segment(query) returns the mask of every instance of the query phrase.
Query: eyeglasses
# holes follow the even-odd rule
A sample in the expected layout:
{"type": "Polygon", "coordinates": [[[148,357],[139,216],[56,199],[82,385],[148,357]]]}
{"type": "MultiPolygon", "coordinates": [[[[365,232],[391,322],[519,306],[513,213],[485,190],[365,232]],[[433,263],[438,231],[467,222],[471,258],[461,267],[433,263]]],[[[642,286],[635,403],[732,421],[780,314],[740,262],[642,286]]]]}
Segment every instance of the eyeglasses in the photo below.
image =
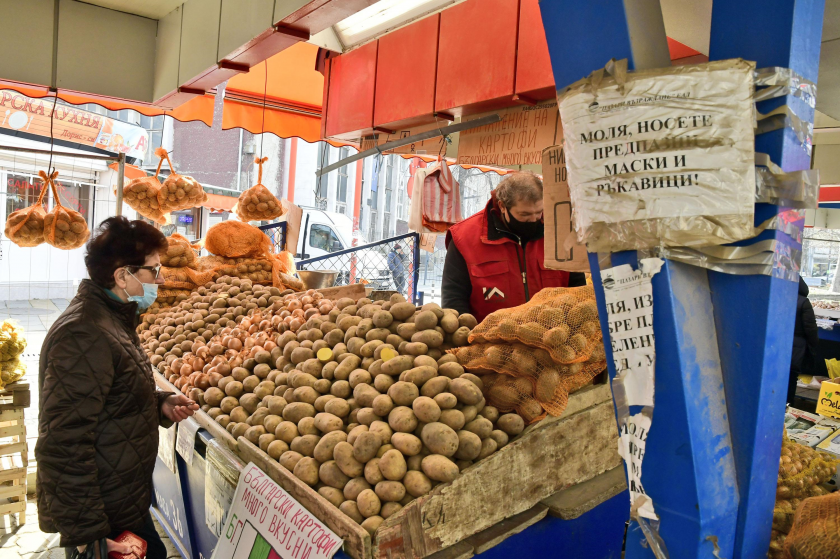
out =
{"type": "Polygon", "coordinates": [[[126,266],[127,269],[142,270],[148,270],[154,273],[155,281],[159,276],[162,266],[163,265],[159,264],[155,266],[149,266],[145,265],[141,266],[126,266]]]}

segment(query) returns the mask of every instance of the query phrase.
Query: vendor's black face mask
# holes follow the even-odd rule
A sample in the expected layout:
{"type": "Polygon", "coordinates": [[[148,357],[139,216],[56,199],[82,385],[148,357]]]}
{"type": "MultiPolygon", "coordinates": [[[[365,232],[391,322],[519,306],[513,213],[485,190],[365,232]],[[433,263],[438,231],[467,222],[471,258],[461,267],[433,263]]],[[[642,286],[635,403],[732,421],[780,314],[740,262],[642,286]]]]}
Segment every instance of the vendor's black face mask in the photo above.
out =
{"type": "Polygon", "coordinates": [[[533,222],[526,222],[520,221],[513,217],[509,211],[506,211],[506,219],[509,230],[520,238],[522,242],[528,242],[534,239],[544,236],[544,224],[541,220],[533,222]]]}

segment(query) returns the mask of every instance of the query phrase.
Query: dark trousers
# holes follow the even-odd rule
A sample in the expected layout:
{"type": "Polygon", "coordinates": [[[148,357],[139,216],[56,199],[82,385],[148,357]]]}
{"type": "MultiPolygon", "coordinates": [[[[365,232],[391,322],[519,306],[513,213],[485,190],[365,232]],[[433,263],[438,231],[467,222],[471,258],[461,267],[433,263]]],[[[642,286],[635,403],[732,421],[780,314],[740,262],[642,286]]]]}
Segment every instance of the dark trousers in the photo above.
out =
{"type": "MultiPolygon", "coordinates": [[[[150,512],[145,515],[143,526],[139,529],[132,532],[147,542],[147,548],[146,559],[167,559],[167,550],[156,530],[150,512]]],[[[109,534],[106,538],[114,540],[125,530],[119,529],[109,534]]],[[[71,558],[75,548],[65,548],[65,555],[67,559],[71,558]]]]}

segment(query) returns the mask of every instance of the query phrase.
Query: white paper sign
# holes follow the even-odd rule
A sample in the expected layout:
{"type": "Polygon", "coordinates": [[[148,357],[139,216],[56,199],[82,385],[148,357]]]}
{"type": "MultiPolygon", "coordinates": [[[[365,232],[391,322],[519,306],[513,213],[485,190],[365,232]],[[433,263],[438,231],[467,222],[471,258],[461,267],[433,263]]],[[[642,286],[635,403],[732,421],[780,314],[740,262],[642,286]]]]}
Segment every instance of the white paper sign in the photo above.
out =
{"type": "Polygon", "coordinates": [[[342,544],[342,540],[253,463],[249,463],[241,473],[238,484],[223,532],[213,554],[213,559],[249,559],[253,551],[265,550],[267,546],[283,559],[300,559],[304,557],[319,559],[332,557],[342,544]]]}
{"type": "Polygon", "coordinates": [[[653,301],[651,281],[652,276],[659,271],[664,262],[659,257],[640,260],[640,268],[634,271],[629,265],[622,265],[601,271],[608,317],[610,339],[616,371],[616,377],[623,380],[628,405],[653,406],[654,398],[654,376],[655,354],[653,323],[653,301]]]}
{"type": "Polygon", "coordinates": [[[579,239],[588,243],[590,252],[662,245],[701,245],[720,244],[752,236],[755,191],[754,142],[753,64],[742,60],[728,60],[675,68],[628,73],[623,87],[611,79],[594,89],[592,79],[577,83],[559,101],[565,139],[569,185],[579,239]]]}
{"type": "Polygon", "coordinates": [[[642,463],[644,457],[647,437],[651,424],[651,416],[642,413],[628,417],[621,425],[619,443],[619,454],[624,458],[627,468],[631,508],[636,508],[639,516],[653,520],[657,519],[652,502],[645,492],[641,483],[642,463]]]}
{"type": "Polygon", "coordinates": [[[177,473],[175,455],[176,425],[173,424],[170,428],[164,428],[159,426],[159,433],[158,456],[162,461],[173,473],[177,473]]]}
{"type": "Polygon", "coordinates": [[[195,441],[196,434],[200,426],[194,419],[189,417],[178,423],[176,450],[184,459],[187,463],[191,465],[193,460],[195,441]]]}
{"type": "Polygon", "coordinates": [[[209,529],[216,537],[220,537],[231,505],[236,491],[236,486],[230,483],[208,459],[206,463],[205,492],[205,522],[209,529]]]}

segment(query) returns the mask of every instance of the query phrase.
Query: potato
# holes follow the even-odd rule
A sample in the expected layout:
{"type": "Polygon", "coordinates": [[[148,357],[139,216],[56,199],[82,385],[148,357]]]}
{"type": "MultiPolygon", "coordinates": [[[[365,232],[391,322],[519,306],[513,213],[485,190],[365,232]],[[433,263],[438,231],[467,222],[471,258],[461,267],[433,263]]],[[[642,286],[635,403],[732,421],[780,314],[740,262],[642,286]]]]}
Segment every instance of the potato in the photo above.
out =
{"type": "Polygon", "coordinates": [[[384,517],[380,515],[375,515],[365,519],[360,525],[369,533],[372,538],[375,533],[384,520],[384,517]]]}
{"type": "Polygon", "coordinates": [[[454,315],[447,313],[440,320],[440,326],[446,334],[452,334],[460,327],[458,317],[454,315]]]}
{"type": "Polygon", "coordinates": [[[464,426],[464,430],[474,433],[482,440],[488,438],[493,430],[493,423],[486,418],[479,416],[469,422],[464,426]]]}
{"type": "Polygon", "coordinates": [[[278,460],[281,465],[291,472],[293,472],[297,464],[303,457],[300,453],[293,451],[289,450],[289,451],[284,452],[278,460]]]}
{"type": "Polygon", "coordinates": [[[392,313],[387,310],[381,310],[374,313],[372,320],[373,325],[377,328],[388,328],[394,319],[392,313]]]}
{"type": "Polygon", "coordinates": [[[351,479],[342,472],[334,460],[328,460],[321,464],[319,470],[319,477],[322,482],[329,486],[342,491],[346,485],[351,479]]]}
{"type": "Polygon", "coordinates": [[[422,471],[421,467],[421,463],[423,458],[428,455],[428,451],[424,451],[417,455],[411,456],[407,459],[407,465],[408,471],[422,471]]]}
{"type": "Polygon", "coordinates": [[[437,395],[433,398],[440,408],[444,410],[455,408],[458,404],[458,400],[452,393],[448,392],[444,392],[437,395]]]}
{"type": "Polygon", "coordinates": [[[457,460],[465,460],[469,461],[474,460],[478,457],[482,449],[482,441],[478,435],[472,432],[464,430],[462,430],[457,433],[459,441],[458,449],[454,456],[457,460]]]}
{"type": "Polygon", "coordinates": [[[460,327],[453,333],[450,336],[453,347],[460,347],[468,345],[469,338],[470,334],[470,329],[464,327],[460,327]]]}
{"type": "Polygon", "coordinates": [[[361,476],[363,472],[363,464],[354,458],[354,446],[346,442],[339,442],[334,449],[334,458],[342,472],[352,478],[361,476]]]}
{"type": "Polygon", "coordinates": [[[412,404],[412,408],[416,417],[421,421],[427,423],[433,423],[438,421],[441,415],[441,410],[437,403],[431,398],[424,396],[416,398],[412,404]]]}
{"type": "Polygon", "coordinates": [[[478,457],[479,460],[485,458],[497,450],[498,446],[496,442],[493,438],[488,437],[482,441],[481,451],[478,457]]]}
{"type": "Polygon", "coordinates": [[[239,400],[242,407],[250,414],[254,412],[257,408],[261,400],[254,394],[246,393],[241,396],[239,400]]]}
{"type": "Polygon", "coordinates": [[[270,396],[263,400],[267,403],[270,414],[273,415],[282,416],[284,410],[287,404],[286,400],[279,396],[270,396]]]}
{"type": "Polygon", "coordinates": [[[333,384],[330,390],[330,393],[338,398],[346,399],[352,394],[352,390],[349,384],[346,380],[336,380],[333,384]]]}
{"type": "Polygon", "coordinates": [[[506,434],[512,437],[520,434],[524,430],[525,424],[523,419],[518,415],[513,413],[509,413],[501,416],[495,425],[506,434]]]}
{"type": "Polygon", "coordinates": [[[360,493],[365,490],[370,490],[373,486],[370,484],[362,477],[358,477],[350,480],[345,486],[343,491],[345,499],[351,500],[355,501],[360,493]]]}
{"type": "Polygon", "coordinates": [[[368,518],[379,514],[381,507],[381,503],[380,499],[374,491],[370,489],[365,489],[358,495],[356,500],[359,511],[365,518],[368,518]]]}
{"type": "Polygon", "coordinates": [[[251,426],[245,423],[232,423],[233,427],[230,432],[235,439],[237,439],[240,437],[244,437],[246,433],[251,426]]]}
{"type": "Polygon", "coordinates": [[[364,476],[367,482],[374,486],[385,479],[379,467],[380,458],[373,458],[365,465],[364,476]]]}
{"type": "Polygon", "coordinates": [[[422,449],[422,441],[416,436],[409,433],[398,432],[393,434],[391,438],[391,444],[404,455],[409,457],[414,456],[420,453],[422,449]]]}
{"type": "Polygon", "coordinates": [[[420,395],[426,397],[433,398],[439,394],[448,390],[450,379],[444,376],[437,376],[430,379],[421,386],[420,391],[420,395]]]}
{"type": "Polygon", "coordinates": [[[369,430],[374,433],[379,437],[381,441],[383,446],[390,444],[390,441],[393,435],[393,431],[389,425],[389,424],[380,420],[378,420],[371,423],[369,430]]]}
{"type": "Polygon", "coordinates": [[[385,361],[384,361],[380,369],[382,373],[393,376],[398,375],[404,371],[411,369],[414,365],[414,357],[411,355],[401,355],[385,361]]]}
{"type": "Polygon", "coordinates": [[[306,434],[308,435],[303,435],[294,439],[290,445],[291,450],[299,453],[304,456],[311,457],[313,456],[315,448],[320,440],[320,436],[312,434],[306,434]]]}
{"type": "Polygon", "coordinates": [[[339,505],[339,510],[352,519],[361,525],[365,520],[359,511],[356,501],[352,500],[346,500],[339,505]]]}
{"type": "Polygon", "coordinates": [[[348,416],[350,411],[349,405],[345,399],[334,397],[325,403],[323,412],[328,413],[340,418],[344,418],[348,416]]]}
{"type": "Polygon", "coordinates": [[[204,394],[204,399],[206,403],[210,405],[215,407],[220,406],[221,402],[225,397],[225,393],[220,389],[215,387],[211,387],[206,390],[204,394]]]}
{"type": "Polygon", "coordinates": [[[447,354],[441,356],[437,361],[438,366],[451,362],[457,362],[457,358],[455,355],[447,353],[447,354]]]}
{"type": "Polygon", "coordinates": [[[447,457],[437,454],[433,454],[423,458],[421,465],[422,471],[429,479],[445,483],[453,481],[459,474],[459,467],[447,457]]]}
{"type": "Polygon", "coordinates": [[[468,423],[472,421],[477,416],[478,412],[478,408],[475,404],[461,407],[461,411],[464,416],[465,422],[468,423]]]}
{"type": "Polygon", "coordinates": [[[316,414],[316,410],[312,404],[303,402],[294,402],[284,407],[282,416],[286,420],[291,421],[296,424],[304,417],[314,417],[316,414]]]}
{"type": "Polygon", "coordinates": [[[497,447],[501,448],[506,445],[509,441],[509,436],[504,431],[498,430],[493,430],[489,436],[497,443],[497,447]]]}
{"type": "Polygon", "coordinates": [[[378,434],[369,431],[360,433],[356,438],[353,444],[353,457],[359,462],[363,464],[375,457],[379,449],[383,444],[378,434]]]}
{"type": "Polygon", "coordinates": [[[400,502],[405,496],[406,490],[403,484],[398,481],[388,480],[379,482],[376,486],[374,491],[382,502],[400,502]]]}
{"type": "Polygon", "coordinates": [[[338,443],[347,441],[348,436],[344,431],[336,430],[323,435],[313,450],[313,457],[320,462],[323,463],[333,459],[334,449],[338,443]]]}
{"type": "MultiPolygon", "coordinates": [[[[406,344],[404,348],[403,348],[405,352],[414,356],[425,355],[429,352],[429,347],[427,344],[412,340],[412,342],[406,344]]],[[[417,334],[411,337],[413,338],[419,334],[417,334]]]]}
{"type": "Polygon", "coordinates": [[[276,439],[268,445],[266,451],[272,459],[279,460],[283,453],[287,452],[289,448],[287,443],[278,439],[276,439]]]}
{"type": "Polygon", "coordinates": [[[416,308],[412,303],[397,303],[390,306],[389,312],[395,320],[404,321],[415,314],[416,308]]]}
{"type": "Polygon", "coordinates": [[[237,398],[229,396],[222,399],[220,404],[220,408],[222,412],[228,414],[234,409],[240,405],[237,398]]]}
{"type": "Polygon", "coordinates": [[[423,310],[415,315],[415,321],[414,321],[417,331],[429,330],[438,325],[438,318],[435,313],[427,310],[423,310]]]}
{"type": "MultiPolygon", "coordinates": [[[[301,386],[301,387],[294,389],[293,395],[296,403],[305,403],[313,406],[314,411],[314,404],[320,395],[315,389],[310,386],[301,386]]],[[[304,374],[303,374],[305,376],[309,376],[304,374]]]]}
{"type": "Polygon", "coordinates": [[[454,378],[450,384],[450,392],[458,398],[458,401],[466,405],[473,405],[477,404],[482,400],[483,396],[480,389],[471,381],[459,378],[454,378]]]}
{"type": "Polygon", "coordinates": [[[448,362],[438,366],[438,374],[452,379],[456,379],[462,376],[465,372],[463,366],[456,362],[448,362]]]}
{"type": "Polygon", "coordinates": [[[352,372],[361,365],[361,359],[358,355],[352,354],[344,354],[349,356],[344,358],[336,368],[334,372],[334,378],[337,380],[347,380],[352,372]]]}
{"type": "Polygon", "coordinates": [[[410,340],[410,339],[418,330],[414,323],[404,323],[397,326],[397,335],[406,340],[410,340]]]}
{"type": "Polygon", "coordinates": [[[455,409],[449,409],[441,411],[439,422],[445,424],[455,431],[462,430],[466,423],[466,420],[462,411],[455,409]]]}
{"type": "Polygon", "coordinates": [[[371,407],[376,397],[380,395],[378,391],[368,384],[358,384],[353,391],[353,397],[357,404],[362,407],[371,407]]]}
{"type": "MultiPolygon", "coordinates": [[[[386,480],[397,481],[401,480],[405,476],[407,469],[406,461],[402,453],[398,449],[387,450],[379,460],[379,468],[383,476],[386,480]]],[[[404,496],[404,492],[397,498],[383,498],[383,500],[392,501],[399,501],[404,496]]],[[[378,489],[376,494],[379,494],[378,489]]]]}
{"type": "Polygon", "coordinates": [[[407,382],[401,381],[391,386],[388,391],[388,394],[396,405],[400,406],[410,406],[419,395],[419,389],[415,384],[407,382]]]}
{"type": "Polygon", "coordinates": [[[425,495],[431,491],[432,487],[432,483],[428,476],[421,471],[410,470],[406,474],[402,482],[405,488],[407,493],[413,497],[419,497],[425,495]]]}
{"type": "Polygon", "coordinates": [[[437,376],[437,369],[429,366],[419,366],[404,372],[400,378],[406,382],[410,382],[420,387],[421,387],[429,380],[437,376]]]}
{"type": "Polygon", "coordinates": [[[434,454],[438,454],[449,457],[453,456],[459,448],[459,437],[455,430],[443,423],[437,422],[426,424],[422,429],[421,438],[426,447],[434,454]]]}
{"type": "Polygon", "coordinates": [[[333,506],[338,507],[345,501],[343,494],[340,490],[333,487],[322,487],[318,489],[318,493],[333,505],[333,506]]]}
{"type": "Polygon", "coordinates": [[[318,413],[314,419],[314,424],[317,429],[324,433],[329,433],[333,431],[340,431],[343,427],[343,423],[342,419],[332,414],[324,412],[325,413],[318,413]]]}
{"type": "Polygon", "coordinates": [[[296,424],[290,421],[282,421],[276,428],[274,433],[277,439],[281,440],[289,444],[297,437],[300,435],[296,424]]]}
{"type": "MultiPolygon", "coordinates": [[[[411,338],[411,343],[420,343],[424,344],[430,348],[438,348],[444,343],[444,335],[436,330],[425,330],[416,332],[411,338]]],[[[430,350],[429,353],[431,355],[430,350]]]]}
{"type": "MultiPolygon", "coordinates": [[[[404,507],[401,504],[396,502],[388,502],[384,503],[380,512],[380,516],[385,519],[398,512],[404,507]]],[[[377,517],[371,517],[372,519],[377,517]]]]}
{"type": "Polygon", "coordinates": [[[265,407],[261,407],[256,409],[252,415],[248,418],[247,422],[251,425],[262,425],[265,418],[269,416],[269,410],[265,407]]]}
{"type": "Polygon", "coordinates": [[[249,415],[247,411],[243,407],[239,406],[234,408],[230,413],[231,420],[236,423],[244,423],[248,419],[249,415]]]}
{"type": "Polygon", "coordinates": [[[499,417],[499,411],[495,407],[491,406],[486,406],[481,410],[480,415],[486,418],[493,423],[497,421],[499,417]]]}
{"type": "Polygon", "coordinates": [[[229,396],[238,397],[242,395],[244,391],[244,388],[242,382],[236,381],[231,381],[226,384],[224,389],[226,394],[229,396]]]}
{"type": "Polygon", "coordinates": [[[398,432],[411,433],[417,428],[418,421],[414,414],[412,409],[404,406],[401,406],[394,408],[388,417],[388,423],[393,430],[398,432]]]}
{"type": "Polygon", "coordinates": [[[369,431],[369,427],[366,425],[358,425],[348,432],[347,441],[350,445],[354,444],[355,440],[361,433],[369,431]]]}
{"type": "Polygon", "coordinates": [[[372,408],[375,414],[381,417],[387,417],[387,416],[393,408],[394,404],[390,397],[386,394],[381,394],[374,399],[372,404],[372,408]]]}

